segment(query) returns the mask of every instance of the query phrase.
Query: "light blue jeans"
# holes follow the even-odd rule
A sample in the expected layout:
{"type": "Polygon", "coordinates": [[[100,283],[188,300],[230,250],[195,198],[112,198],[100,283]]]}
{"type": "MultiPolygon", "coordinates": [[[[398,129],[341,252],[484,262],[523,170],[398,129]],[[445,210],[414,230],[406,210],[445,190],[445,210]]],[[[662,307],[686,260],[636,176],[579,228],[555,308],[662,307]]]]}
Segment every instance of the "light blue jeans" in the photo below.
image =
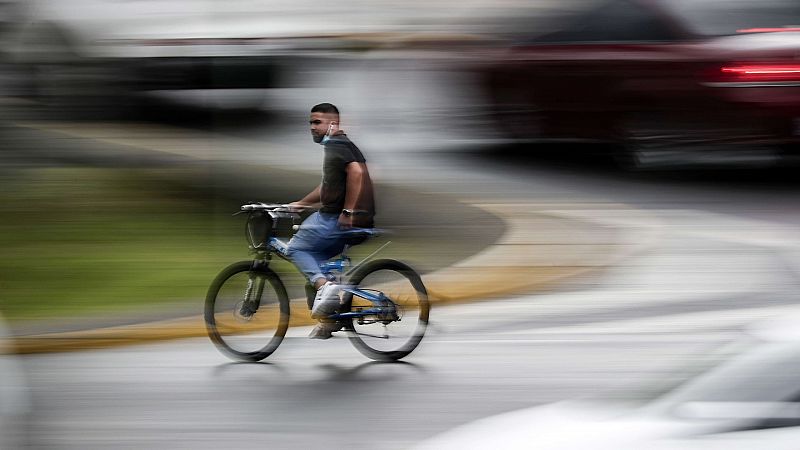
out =
{"type": "Polygon", "coordinates": [[[338,215],[334,214],[315,212],[304,221],[298,231],[289,241],[287,255],[313,286],[318,279],[327,277],[321,272],[320,264],[342,252],[347,242],[346,236],[338,226],[338,215]]]}

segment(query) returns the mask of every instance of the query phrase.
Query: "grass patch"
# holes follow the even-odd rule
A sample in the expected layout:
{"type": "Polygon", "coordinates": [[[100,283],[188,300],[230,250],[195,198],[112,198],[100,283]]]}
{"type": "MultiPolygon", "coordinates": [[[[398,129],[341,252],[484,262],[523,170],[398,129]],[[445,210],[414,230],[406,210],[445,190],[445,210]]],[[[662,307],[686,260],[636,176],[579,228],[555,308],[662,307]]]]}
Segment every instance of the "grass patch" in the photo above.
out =
{"type": "Polygon", "coordinates": [[[83,314],[90,311],[111,311],[136,305],[144,306],[171,301],[200,301],[212,277],[223,265],[246,256],[242,237],[232,232],[227,202],[207,192],[170,182],[169,172],[159,170],[57,167],[29,169],[3,176],[0,197],[0,308],[8,319],[35,319],[83,314]]]}

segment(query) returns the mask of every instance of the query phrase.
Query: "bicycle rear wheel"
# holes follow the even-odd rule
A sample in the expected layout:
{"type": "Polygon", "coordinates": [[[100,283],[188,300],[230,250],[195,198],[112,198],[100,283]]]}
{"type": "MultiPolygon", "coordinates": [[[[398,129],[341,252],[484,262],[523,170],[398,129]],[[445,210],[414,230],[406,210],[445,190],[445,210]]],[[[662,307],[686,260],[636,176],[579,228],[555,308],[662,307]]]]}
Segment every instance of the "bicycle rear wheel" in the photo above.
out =
{"type": "Polygon", "coordinates": [[[424,335],[428,322],[430,307],[426,289],[419,275],[409,266],[398,261],[386,259],[373,261],[364,265],[354,273],[349,282],[356,291],[363,291],[374,297],[382,295],[392,301],[385,306],[381,306],[366,299],[348,292],[344,296],[344,303],[349,306],[345,309],[358,315],[345,323],[352,344],[364,355],[374,360],[385,361],[398,360],[408,355],[417,347],[424,335]],[[375,311],[374,314],[360,316],[366,311],[375,311]]]}
{"type": "Polygon", "coordinates": [[[214,279],[208,291],[205,303],[205,321],[208,335],[220,351],[233,359],[247,361],[258,361],[267,357],[275,351],[282,341],[287,331],[289,320],[289,300],[284,286],[277,275],[267,267],[254,268],[254,261],[241,261],[228,266],[214,279]]]}

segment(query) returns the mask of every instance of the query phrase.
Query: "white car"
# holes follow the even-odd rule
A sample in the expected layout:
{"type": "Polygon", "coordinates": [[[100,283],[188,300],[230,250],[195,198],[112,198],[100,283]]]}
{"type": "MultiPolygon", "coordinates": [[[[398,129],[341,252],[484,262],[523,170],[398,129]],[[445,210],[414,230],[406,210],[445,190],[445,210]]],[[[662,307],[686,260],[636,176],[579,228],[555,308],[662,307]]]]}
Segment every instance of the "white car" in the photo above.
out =
{"type": "Polygon", "coordinates": [[[797,450],[800,446],[800,328],[796,317],[777,325],[772,321],[758,327],[753,334],[760,340],[753,348],[641,407],[627,407],[623,404],[579,402],[564,402],[498,415],[461,426],[433,438],[413,448],[417,450],[479,449],[596,450],[682,450],[706,449],[746,450],[797,450]]]}

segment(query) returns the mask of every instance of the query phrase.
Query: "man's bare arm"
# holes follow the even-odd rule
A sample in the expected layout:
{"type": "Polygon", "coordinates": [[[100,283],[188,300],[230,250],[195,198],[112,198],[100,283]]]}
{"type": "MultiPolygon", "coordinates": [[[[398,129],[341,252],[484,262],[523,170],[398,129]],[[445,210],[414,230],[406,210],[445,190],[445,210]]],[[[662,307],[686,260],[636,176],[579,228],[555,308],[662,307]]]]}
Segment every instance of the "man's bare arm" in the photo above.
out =
{"type": "Polygon", "coordinates": [[[362,202],[360,201],[366,188],[365,183],[368,179],[368,173],[365,163],[351,162],[346,167],[347,180],[346,181],[346,192],[344,206],[345,209],[355,210],[359,208],[362,202]]]}
{"type": "MultiPolygon", "coordinates": [[[[363,196],[371,194],[365,190],[371,189],[371,183],[366,165],[364,163],[352,162],[346,166],[347,181],[346,179],[346,192],[344,205],[344,209],[353,210],[359,210],[363,205],[363,196]]],[[[353,217],[346,217],[342,214],[339,218],[340,225],[350,228],[353,224],[353,217]]]]}
{"type": "Polygon", "coordinates": [[[321,201],[321,184],[303,198],[302,199],[292,203],[292,205],[303,206],[313,206],[319,204],[321,201]]]}

